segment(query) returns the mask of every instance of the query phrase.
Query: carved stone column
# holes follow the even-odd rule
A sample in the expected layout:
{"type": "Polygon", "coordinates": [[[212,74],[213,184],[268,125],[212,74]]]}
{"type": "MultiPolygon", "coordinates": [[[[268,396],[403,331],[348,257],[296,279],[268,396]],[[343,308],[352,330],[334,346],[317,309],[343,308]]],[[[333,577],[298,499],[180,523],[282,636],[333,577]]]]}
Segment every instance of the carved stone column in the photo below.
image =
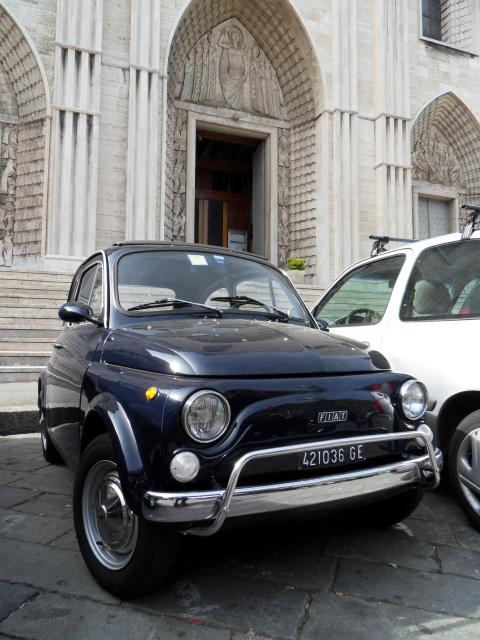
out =
{"type": "Polygon", "coordinates": [[[0,121],[0,266],[12,266],[13,258],[14,229],[15,219],[15,201],[17,169],[17,150],[18,136],[17,127],[14,125],[5,124],[0,121]]]}
{"type": "Polygon", "coordinates": [[[160,2],[156,0],[133,0],[132,5],[130,59],[129,115],[128,138],[127,183],[126,239],[155,239],[159,237],[157,218],[157,193],[156,189],[158,154],[160,74],[160,2]]]}
{"type": "Polygon", "coordinates": [[[377,89],[376,102],[377,113],[375,119],[377,203],[377,224],[376,233],[405,237],[412,237],[410,142],[408,131],[408,123],[410,119],[409,104],[408,3],[403,0],[376,0],[376,20],[375,31],[377,72],[376,85],[377,89]]]}
{"type": "Polygon", "coordinates": [[[54,85],[54,98],[52,106],[52,132],[49,210],[46,242],[47,254],[77,257],[86,256],[95,249],[95,233],[97,182],[100,79],[103,0],[58,0],[55,52],[54,85]]]}
{"type": "Polygon", "coordinates": [[[359,235],[358,176],[358,99],[357,76],[357,0],[336,0],[333,4],[334,24],[333,52],[334,66],[334,101],[332,118],[333,162],[334,173],[333,182],[333,260],[334,272],[338,274],[348,265],[358,259],[359,235]]]}

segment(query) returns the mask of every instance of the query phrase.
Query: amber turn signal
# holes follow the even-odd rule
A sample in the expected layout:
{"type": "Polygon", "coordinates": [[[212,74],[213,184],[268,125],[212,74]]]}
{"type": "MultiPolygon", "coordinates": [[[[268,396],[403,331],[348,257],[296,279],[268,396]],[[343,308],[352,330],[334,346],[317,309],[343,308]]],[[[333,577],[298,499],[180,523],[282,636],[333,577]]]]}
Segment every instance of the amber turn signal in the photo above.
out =
{"type": "Polygon", "coordinates": [[[157,397],[158,393],[158,388],[156,387],[150,387],[146,390],[145,395],[147,400],[151,401],[153,400],[157,397]]]}

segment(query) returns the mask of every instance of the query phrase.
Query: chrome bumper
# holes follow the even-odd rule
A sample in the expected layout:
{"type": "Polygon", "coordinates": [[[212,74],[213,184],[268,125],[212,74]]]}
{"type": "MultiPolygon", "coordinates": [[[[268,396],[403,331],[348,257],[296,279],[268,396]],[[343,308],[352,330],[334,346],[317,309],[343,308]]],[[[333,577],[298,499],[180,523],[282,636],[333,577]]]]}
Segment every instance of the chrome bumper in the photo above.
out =
{"type": "Polygon", "coordinates": [[[319,505],[336,506],[349,499],[358,496],[382,499],[382,495],[413,484],[434,488],[439,485],[442,456],[440,451],[435,449],[425,434],[416,431],[338,439],[252,451],[242,456],[235,464],[225,490],[165,493],[159,492],[146,492],[143,497],[143,517],[152,521],[190,526],[193,522],[196,527],[188,529],[188,533],[199,535],[212,535],[220,529],[226,518],[250,515],[319,505]],[[267,485],[237,487],[242,470],[250,461],[318,449],[411,439],[421,438],[427,451],[426,455],[382,466],[324,476],[267,485]]]}

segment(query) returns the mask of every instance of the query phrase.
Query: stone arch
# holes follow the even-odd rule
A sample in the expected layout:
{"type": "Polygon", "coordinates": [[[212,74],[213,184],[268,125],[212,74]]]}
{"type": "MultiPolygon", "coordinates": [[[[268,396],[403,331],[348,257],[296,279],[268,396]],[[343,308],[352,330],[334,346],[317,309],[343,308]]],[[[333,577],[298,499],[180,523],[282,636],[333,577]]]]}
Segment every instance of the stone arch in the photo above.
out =
{"type": "Polygon", "coordinates": [[[46,164],[46,128],[50,105],[47,81],[41,61],[29,36],[19,25],[8,10],[0,2],[0,238],[0,264],[11,265],[15,255],[24,260],[38,257],[41,252],[41,242],[46,164]]]}
{"type": "Polygon", "coordinates": [[[443,185],[456,189],[459,199],[476,203],[480,202],[480,123],[472,112],[459,97],[452,92],[446,92],[430,101],[419,113],[413,122],[411,130],[412,160],[412,176],[414,180],[443,185]]]}
{"type": "MultiPolygon", "coordinates": [[[[172,34],[167,63],[168,75],[167,156],[166,183],[165,232],[166,238],[185,239],[186,199],[187,110],[181,107],[186,102],[223,109],[223,113],[238,111],[266,120],[276,128],[277,174],[276,214],[278,234],[278,260],[281,265],[292,250],[308,251],[308,243],[313,254],[315,234],[315,182],[316,178],[315,155],[315,120],[324,109],[325,89],[317,58],[311,41],[298,15],[288,0],[191,0],[181,16],[172,34]],[[228,86],[221,76],[225,51],[240,51],[238,65],[245,70],[245,78],[228,86]],[[196,69],[207,68],[216,68],[218,77],[199,79],[196,69]],[[259,78],[266,78],[271,88],[267,98],[259,78]],[[234,31],[241,32],[230,40],[234,31]]],[[[232,112],[232,122],[238,117],[232,112]]]]}

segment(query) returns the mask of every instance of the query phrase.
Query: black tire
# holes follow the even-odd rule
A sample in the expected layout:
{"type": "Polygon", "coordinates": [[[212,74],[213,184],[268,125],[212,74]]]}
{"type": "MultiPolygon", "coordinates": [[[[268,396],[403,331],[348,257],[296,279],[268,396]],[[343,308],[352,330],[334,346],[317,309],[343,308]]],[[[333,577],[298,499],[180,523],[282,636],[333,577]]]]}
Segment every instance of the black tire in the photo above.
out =
{"type": "MultiPolygon", "coordinates": [[[[103,486],[107,487],[106,477],[110,474],[119,483],[114,452],[109,435],[104,434],[94,439],[88,446],[83,454],[76,473],[73,496],[73,510],[75,530],[80,549],[87,566],[100,585],[114,595],[126,598],[131,598],[151,591],[167,576],[173,565],[178,547],[179,535],[165,532],[157,524],[149,522],[129,510],[128,516],[121,521],[121,531],[128,532],[127,537],[136,529],[136,533],[131,535],[127,553],[123,547],[121,552],[112,551],[108,544],[96,544],[93,551],[95,534],[100,537],[99,532],[102,526],[109,526],[108,516],[99,515],[104,504],[91,510],[83,506],[91,504],[89,495],[99,495],[93,491],[96,470],[110,465],[111,471],[103,477],[103,486]],[[106,566],[109,562],[109,553],[114,563],[118,560],[116,569],[106,566]],[[93,510],[97,515],[88,516],[93,510]]],[[[111,522],[118,524],[118,518],[111,522]]]]}
{"type": "Polygon", "coordinates": [[[476,489],[474,484],[466,484],[472,478],[468,476],[472,471],[480,474],[480,458],[475,467],[475,461],[472,457],[472,445],[476,436],[480,439],[480,409],[463,418],[457,427],[451,439],[448,452],[448,468],[450,483],[452,489],[473,526],[480,531],[480,486],[476,489]]]}
{"type": "Polygon", "coordinates": [[[358,511],[358,518],[364,525],[377,528],[386,528],[404,520],[414,512],[421,501],[423,494],[423,490],[417,487],[413,487],[402,493],[369,505],[358,511]]]}
{"type": "Polygon", "coordinates": [[[42,452],[44,459],[48,462],[52,464],[63,464],[63,460],[56,448],[53,444],[49,435],[45,428],[41,428],[41,440],[42,452]]]}

